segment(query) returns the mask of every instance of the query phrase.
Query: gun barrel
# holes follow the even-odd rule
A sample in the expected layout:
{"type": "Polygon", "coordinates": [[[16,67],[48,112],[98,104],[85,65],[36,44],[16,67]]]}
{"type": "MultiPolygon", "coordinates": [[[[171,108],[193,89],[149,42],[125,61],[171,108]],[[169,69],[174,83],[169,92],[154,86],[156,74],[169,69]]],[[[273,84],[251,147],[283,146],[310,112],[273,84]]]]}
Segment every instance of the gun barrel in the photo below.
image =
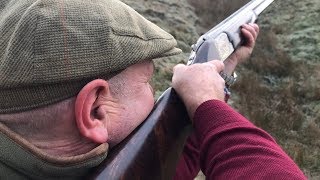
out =
{"type": "Polygon", "coordinates": [[[264,2],[259,5],[259,6],[254,9],[255,14],[259,15],[260,14],[275,0],[265,0],[264,2]]]}
{"type": "Polygon", "coordinates": [[[233,23],[239,21],[239,18],[244,16],[244,14],[253,13],[257,16],[261,14],[265,8],[266,9],[274,0],[252,0],[249,2],[231,15],[217,25],[206,33],[205,32],[204,36],[209,35],[214,31],[224,28],[224,26],[229,26],[233,23]]]}

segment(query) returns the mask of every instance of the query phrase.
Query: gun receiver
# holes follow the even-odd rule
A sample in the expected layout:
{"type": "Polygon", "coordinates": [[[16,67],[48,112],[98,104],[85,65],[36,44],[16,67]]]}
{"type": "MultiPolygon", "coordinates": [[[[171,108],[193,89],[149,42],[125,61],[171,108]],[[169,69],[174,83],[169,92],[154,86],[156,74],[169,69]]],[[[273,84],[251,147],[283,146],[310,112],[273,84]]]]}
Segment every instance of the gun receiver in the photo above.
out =
{"type": "MultiPolygon", "coordinates": [[[[122,142],[111,150],[106,160],[96,169],[89,175],[89,179],[120,179],[124,180],[141,179],[171,179],[175,172],[175,168],[181,153],[186,139],[191,129],[191,122],[189,119],[188,114],[184,105],[173,89],[169,88],[158,100],[154,108],[146,120],[122,142]]],[[[200,63],[215,59],[224,60],[241,44],[240,27],[244,24],[250,22],[254,22],[262,11],[274,1],[272,0],[253,0],[237,11],[208,32],[199,38],[198,42],[192,47],[192,52],[188,64],[200,63]]]]}
{"type": "Polygon", "coordinates": [[[188,65],[196,63],[202,63],[206,62],[210,60],[221,60],[223,61],[228,58],[228,56],[232,54],[237,47],[241,45],[242,40],[241,35],[240,28],[243,24],[256,22],[259,14],[271,4],[275,0],[252,0],[244,6],[223,21],[203,35],[199,38],[196,44],[192,45],[192,50],[189,58],[188,65]]]}

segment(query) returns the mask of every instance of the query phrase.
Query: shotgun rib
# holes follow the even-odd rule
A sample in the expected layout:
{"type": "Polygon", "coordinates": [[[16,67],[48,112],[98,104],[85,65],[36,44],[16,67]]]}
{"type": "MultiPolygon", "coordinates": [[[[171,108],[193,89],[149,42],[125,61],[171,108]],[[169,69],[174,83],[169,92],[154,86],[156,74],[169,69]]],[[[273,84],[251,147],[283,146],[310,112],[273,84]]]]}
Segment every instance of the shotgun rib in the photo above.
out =
{"type": "MultiPolygon", "coordinates": [[[[95,179],[104,180],[108,179],[115,180],[120,179],[124,180],[145,179],[171,179],[175,172],[175,168],[181,153],[186,139],[191,129],[191,122],[185,107],[179,97],[172,88],[168,88],[158,100],[154,108],[146,120],[122,142],[111,150],[107,158],[99,167],[89,174],[88,179],[95,179]]],[[[209,31],[199,38],[196,44],[192,46],[192,50],[188,64],[201,63],[214,59],[225,60],[241,43],[240,27],[246,23],[255,21],[260,13],[274,1],[272,0],[252,0],[233,14],[209,31]]]]}

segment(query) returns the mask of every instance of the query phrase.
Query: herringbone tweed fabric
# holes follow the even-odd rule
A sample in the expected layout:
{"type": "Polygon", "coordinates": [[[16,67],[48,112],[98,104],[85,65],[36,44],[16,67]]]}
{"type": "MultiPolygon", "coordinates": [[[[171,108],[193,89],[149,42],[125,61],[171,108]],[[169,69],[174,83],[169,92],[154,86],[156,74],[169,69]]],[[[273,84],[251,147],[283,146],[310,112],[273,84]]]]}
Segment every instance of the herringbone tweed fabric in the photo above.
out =
{"type": "Polygon", "coordinates": [[[176,41],[172,36],[154,24],[144,18],[131,8],[117,0],[5,0],[0,2],[0,113],[9,113],[22,111],[47,105],[75,96],[86,83],[97,78],[109,78],[131,65],[146,60],[178,54],[180,50],[176,48],[176,41]]]}

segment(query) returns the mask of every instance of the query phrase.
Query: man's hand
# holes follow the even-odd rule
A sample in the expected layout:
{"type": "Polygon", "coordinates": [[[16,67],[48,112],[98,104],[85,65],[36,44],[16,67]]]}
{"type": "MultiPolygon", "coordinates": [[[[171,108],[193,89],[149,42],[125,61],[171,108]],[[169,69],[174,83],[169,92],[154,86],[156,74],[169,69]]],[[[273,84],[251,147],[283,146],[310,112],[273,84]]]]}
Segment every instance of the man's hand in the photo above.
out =
{"type": "Polygon", "coordinates": [[[224,92],[225,82],[219,73],[224,70],[224,65],[222,61],[214,60],[209,62],[201,64],[196,64],[189,66],[179,64],[174,67],[174,72],[172,80],[172,86],[176,91],[182,99],[189,113],[190,119],[193,119],[193,116],[196,110],[203,102],[214,99],[224,101],[225,96],[224,92]]]}
{"type": "Polygon", "coordinates": [[[252,52],[255,45],[256,40],[259,33],[259,27],[257,24],[253,24],[252,23],[248,24],[245,24],[243,25],[241,30],[242,34],[245,39],[245,43],[241,46],[232,54],[231,54],[229,58],[224,61],[225,65],[225,70],[223,71],[229,75],[231,75],[238,63],[241,63],[248,59],[252,52]]]}

